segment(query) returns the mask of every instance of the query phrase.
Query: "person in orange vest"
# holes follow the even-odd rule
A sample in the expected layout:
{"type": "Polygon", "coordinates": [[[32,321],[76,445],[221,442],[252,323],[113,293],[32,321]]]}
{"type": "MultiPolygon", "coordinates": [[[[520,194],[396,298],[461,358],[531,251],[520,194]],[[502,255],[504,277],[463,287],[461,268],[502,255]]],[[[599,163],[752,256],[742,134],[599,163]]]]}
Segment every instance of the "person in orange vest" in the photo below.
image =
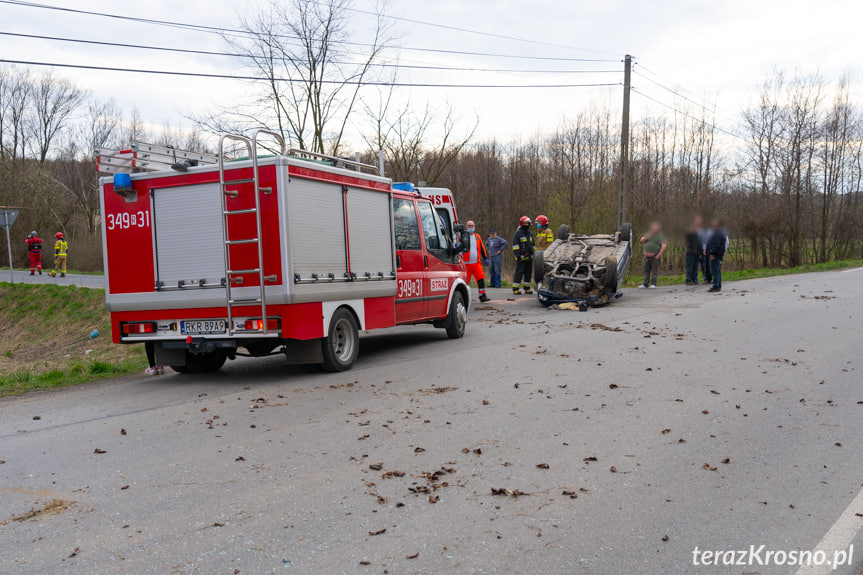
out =
{"type": "Polygon", "coordinates": [[[56,239],[54,253],[54,268],[50,274],[51,277],[55,277],[59,271],[61,277],[65,277],[66,273],[66,264],[68,245],[62,232],[58,232],[54,235],[56,239]]]}
{"type": "Polygon", "coordinates": [[[27,244],[30,264],[30,275],[35,275],[35,271],[38,270],[39,275],[42,275],[41,252],[43,244],[43,240],[40,238],[35,230],[30,233],[25,242],[27,244]]]}
{"type": "Polygon", "coordinates": [[[484,243],[480,235],[476,231],[474,221],[467,221],[466,229],[462,236],[463,259],[466,267],[467,275],[466,281],[469,284],[472,278],[476,278],[480,301],[485,302],[489,300],[485,288],[485,278],[483,268],[483,264],[488,265],[488,254],[484,243]]]}

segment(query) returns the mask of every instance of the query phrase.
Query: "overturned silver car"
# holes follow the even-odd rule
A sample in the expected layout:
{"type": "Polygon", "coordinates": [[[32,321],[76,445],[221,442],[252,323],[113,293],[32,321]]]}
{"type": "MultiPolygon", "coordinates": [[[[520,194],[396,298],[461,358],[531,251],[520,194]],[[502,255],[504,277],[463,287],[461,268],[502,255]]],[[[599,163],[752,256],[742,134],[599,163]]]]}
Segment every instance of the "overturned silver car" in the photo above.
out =
{"type": "Polygon", "coordinates": [[[534,270],[539,302],[546,307],[563,303],[576,303],[584,311],[589,306],[602,305],[621,295],[620,289],[632,259],[632,224],[624,224],[619,232],[612,235],[587,235],[571,234],[567,225],[560,226],[557,239],[543,252],[537,252],[534,259],[534,270]]]}

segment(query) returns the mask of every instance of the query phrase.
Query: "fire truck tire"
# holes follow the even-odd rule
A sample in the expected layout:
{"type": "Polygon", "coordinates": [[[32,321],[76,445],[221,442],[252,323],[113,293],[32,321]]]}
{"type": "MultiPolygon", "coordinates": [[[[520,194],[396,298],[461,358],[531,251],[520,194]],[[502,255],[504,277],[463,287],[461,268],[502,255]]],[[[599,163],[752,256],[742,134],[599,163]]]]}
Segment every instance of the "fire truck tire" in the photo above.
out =
{"type": "Polygon", "coordinates": [[[446,330],[447,336],[451,339],[457,339],[462,338],[465,332],[468,312],[465,303],[464,294],[460,291],[455,291],[450,305],[449,314],[449,321],[446,330]]]}
{"type": "Polygon", "coordinates": [[[171,366],[174,371],[183,374],[188,374],[211,373],[219,370],[224,364],[227,358],[224,353],[216,352],[205,354],[192,354],[187,351],[185,365],[181,366],[171,366]]]}
{"type": "Polygon", "coordinates": [[[329,335],[321,340],[321,344],[323,360],[322,366],[324,370],[331,372],[342,372],[351,369],[357,357],[359,349],[359,339],[357,322],[353,314],[347,309],[343,307],[335,311],[331,319],[329,329],[329,335]]]}

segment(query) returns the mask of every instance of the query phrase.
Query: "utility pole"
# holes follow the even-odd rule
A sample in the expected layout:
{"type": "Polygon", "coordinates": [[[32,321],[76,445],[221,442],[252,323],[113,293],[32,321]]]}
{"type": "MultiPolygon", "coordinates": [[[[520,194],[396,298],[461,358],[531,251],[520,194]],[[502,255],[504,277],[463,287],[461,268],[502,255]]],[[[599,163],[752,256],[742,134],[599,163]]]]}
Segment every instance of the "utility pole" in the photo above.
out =
{"type": "Polygon", "coordinates": [[[630,115],[630,101],[631,73],[632,59],[631,55],[627,54],[624,61],[625,65],[624,75],[623,98],[623,106],[621,132],[620,167],[619,198],[618,230],[622,228],[626,215],[626,208],[628,188],[627,176],[629,159],[629,147],[630,139],[629,135],[630,115]]]}

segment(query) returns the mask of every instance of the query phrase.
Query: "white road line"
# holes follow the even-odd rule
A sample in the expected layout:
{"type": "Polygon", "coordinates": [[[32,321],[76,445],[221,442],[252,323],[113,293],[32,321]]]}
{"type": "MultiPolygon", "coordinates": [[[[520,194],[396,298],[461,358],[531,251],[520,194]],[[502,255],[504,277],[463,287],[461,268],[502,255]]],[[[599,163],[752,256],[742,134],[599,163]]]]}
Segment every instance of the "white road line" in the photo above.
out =
{"type": "Polygon", "coordinates": [[[852,272],[859,271],[863,270],[863,268],[854,268],[856,269],[851,269],[842,271],[841,273],[848,273],[852,272]]]}
{"type": "MultiPolygon", "coordinates": [[[[817,545],[813,552],[821,550],[827,554],[827,558],[832,560],[835,551],[843,551],[847,549],[863,526],[863,517],[859,516],[863,513],[863,490],[861,490],[817,545]]],[[[821,565],[804,565],[797,570],[796,575],[821,575],[833,572],[833,567],[829,562],[821,565]]]]}

